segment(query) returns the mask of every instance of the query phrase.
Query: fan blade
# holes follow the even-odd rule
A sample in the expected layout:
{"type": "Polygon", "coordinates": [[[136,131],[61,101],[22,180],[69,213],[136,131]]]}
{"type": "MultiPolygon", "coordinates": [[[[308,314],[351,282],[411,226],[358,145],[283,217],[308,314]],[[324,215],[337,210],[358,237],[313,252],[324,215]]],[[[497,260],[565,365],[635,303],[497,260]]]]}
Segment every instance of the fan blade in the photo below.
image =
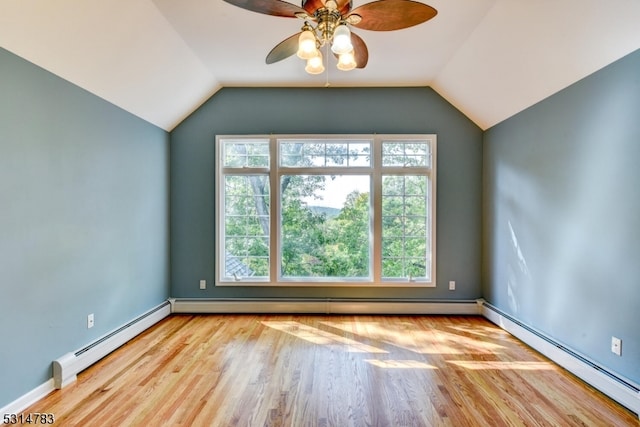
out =
{"type": "Polygon", "coordinates": [[[314,14],[316,10],[324,7],[325,1],[323,0],[303,0],[302,3],[302,7],[306,12],[309,16],[314,16],[314,14]]]}
{"type": "Polygon", "coordinates": [[[284,40],[274,47],[269,53],[266,58],[266,63],[271,64],[283,60],[296,53],[298,48],[298,40],[300,33],[297,33],[284,40]]]}
{"type": "Polygon", "coordinates": [[[352,7],[352,1],[350,0],[335,0],[337,4],[337,9],[340,13],[343,16],[349,13],[352,7]]]}
{"type": "Polygon", "coordinates": [[[306,14],[305,10],[291,3],[280,0],[223,0],[228,3],[250,11],[274,16],[295,18],[297,14],[301,13],[306,14]]]}
{"type": "Polygon", "coordinates": [[[368,49],[363,39],[356,34],[352,32],[351,35],[351,40],[354,50],[354,58],[357,64],[356,68],[364,69],[368,62],[368,49]]]}
{"type": "Polygon", "coordinates": [[[358,15],[362,18],[360,22],[351,24],[360,29],[379,31],[388,31],[397,30],[410,27],[425,22],[437,15],[437,10],[427,5],[411,0],[378,0],[356,8],[352,11],[351,15],[358,15]]]}

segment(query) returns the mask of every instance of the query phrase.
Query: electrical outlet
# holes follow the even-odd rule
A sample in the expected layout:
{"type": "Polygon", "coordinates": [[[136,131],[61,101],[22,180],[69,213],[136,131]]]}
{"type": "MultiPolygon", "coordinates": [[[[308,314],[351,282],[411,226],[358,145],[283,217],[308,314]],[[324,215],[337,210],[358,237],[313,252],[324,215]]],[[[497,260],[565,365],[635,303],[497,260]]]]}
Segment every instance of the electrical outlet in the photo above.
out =
{"type": "Polygon", "coordinates": [[[455,290],[455,281],[449,281],[449,290],[455,290]]]}
{"type": "Polygon", "coordinates": [[[87,328],[89,329],[93,327],[94,325],[94,314],[92,313],[87,316],[87,328]]]}
{"type": "Polygon", "coordinates": [[[621,351],[622,341],[621,339],[614,336],[611,339],[611,351],[615,354],[619,356],[621,356],[621,351]]]}
{"type": "Polygon", "coordinates": [[[206,289],[206,280],[200,280],[199,285],[200,285],[200,289],[206,289]]]}

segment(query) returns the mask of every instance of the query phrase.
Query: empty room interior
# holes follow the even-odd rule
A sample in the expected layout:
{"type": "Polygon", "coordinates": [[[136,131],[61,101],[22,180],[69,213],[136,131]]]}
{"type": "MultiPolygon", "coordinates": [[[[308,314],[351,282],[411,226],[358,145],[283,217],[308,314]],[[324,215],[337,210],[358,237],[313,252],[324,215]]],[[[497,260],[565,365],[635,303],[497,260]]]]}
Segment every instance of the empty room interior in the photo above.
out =
{"type": "Polygon", "coordinates": [[[639,425],[640,404],[640,3],[632,0],[304,1],[302,5],[273,0],[4,1],[0,1],[0,276],[0,422],[12,424],[37,420],[66,425],[148,425],[152,423],[207,425],[487,425],[639,425]],[[305,57],[302,38],[310,33],[312,53],[305,57]],[[345,30],[347,47],[338,46],[345,30]]]}

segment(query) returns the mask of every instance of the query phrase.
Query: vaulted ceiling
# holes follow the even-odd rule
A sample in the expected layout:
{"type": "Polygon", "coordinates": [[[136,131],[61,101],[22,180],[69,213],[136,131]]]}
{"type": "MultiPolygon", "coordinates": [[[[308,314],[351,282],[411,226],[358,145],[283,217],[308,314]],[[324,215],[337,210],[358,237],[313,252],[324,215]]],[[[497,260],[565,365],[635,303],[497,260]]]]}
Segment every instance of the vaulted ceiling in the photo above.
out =
{"type": "MultiPolygon", "coordinates": [[[[300,31],[302,20],[263,15],[238,8],[219,0],[0,0],[0,46],[114,104],[166,130],[170,130],[222,87],[239,86],[324,87],[327,83],[333,86],[430,86],[485,130],[640,47],[640,0],[421,0],[438,10],[437,16],[424,24],[398,31],[378,32],[355,30],[366,42],[369,50],[369,62],[366,68],[343,72],[328,65],[328,73],[313,77],[304,72],[303,62],[294,56],[271,65],[264,64],[266,55],[280,41],[300,31]]],[[[354,8],[369,1],[353,0],[354,8]]]]}

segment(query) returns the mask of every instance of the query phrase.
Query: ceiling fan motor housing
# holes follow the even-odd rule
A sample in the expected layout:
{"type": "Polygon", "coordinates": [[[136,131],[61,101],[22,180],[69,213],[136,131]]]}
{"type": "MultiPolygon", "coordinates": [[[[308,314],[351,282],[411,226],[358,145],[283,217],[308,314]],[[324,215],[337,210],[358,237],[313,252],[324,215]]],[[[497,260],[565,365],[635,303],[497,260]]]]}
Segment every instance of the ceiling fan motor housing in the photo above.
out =
{"type": "Polygon", "coordinates": [[[331,40],[333,36],[335,28],[342,23],[342,17],[337,10],[331,10],[327,8],[322,8],[317,10],[314,14],[317,22],[317,29],[320,33],[321,37],[321,44],[331,40]]]}

